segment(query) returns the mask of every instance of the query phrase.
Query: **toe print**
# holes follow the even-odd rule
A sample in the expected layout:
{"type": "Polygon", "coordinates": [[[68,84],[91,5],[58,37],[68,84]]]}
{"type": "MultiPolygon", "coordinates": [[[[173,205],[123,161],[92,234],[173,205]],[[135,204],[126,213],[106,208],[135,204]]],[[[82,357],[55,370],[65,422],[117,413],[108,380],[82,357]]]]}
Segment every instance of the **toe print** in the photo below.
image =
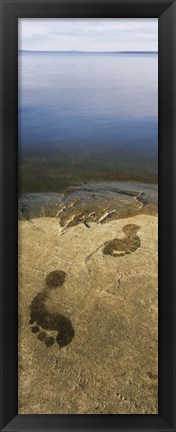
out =
{"type": "Polygon", "coordinates": [[[45,340],[47,336],[47,333],[43,331],[41,331],[38,335],[38,339],[41,341],[45,340]]]}
{"type": "Polygon", "coordinates": [[[72,340],[74,336],[74,330],[71,322],[68,318],[61,314],[57,313],[51,313],[47,310],[46,305],[46,301],[49,296],[49,291],[55,289],[63,284],[65,280],[66,274],[64,271],[60,270],[61,271],[54,271],[48,274],[45,281],[46,282],[46,286],[43,291],[36,295],[32,301],[30,307],[30,315],[31,317],[29,323],[31,326],[31,331],[37,334],[37,339],[45,343],[46,347],[51,347],[56,341],[61,348],[69,344],[72,340]]]}
{"type": "Polygon", "coordinates": [[[35,333],[39,332],[39,327],[37,326],[33,326],[31,329],[33,333],[35,333]]]}
{"type": "Polygon", "coordinates": [[[66,273],[64,271],[60,270],[61,271],[56,270],[48,274],[46,278],[46,283],[47,287],[53,289],[51,288],[56,288],[60,286],[64,283],[66,277],[66,273]]]}
{"type": "Polygon", "coordinates": [[[129,224],[124,226],[122,230],[125,235],[126,236],[122,239],[114,239],[106,243],[105,242],[105,246],[103,250],[103,254],[106,255],[110,255],[114,257],[120,257],[135,251],[140,247],[141,243],[139,236],[136,234],[140,227],[137,225],[133,224],[129,224]]]}

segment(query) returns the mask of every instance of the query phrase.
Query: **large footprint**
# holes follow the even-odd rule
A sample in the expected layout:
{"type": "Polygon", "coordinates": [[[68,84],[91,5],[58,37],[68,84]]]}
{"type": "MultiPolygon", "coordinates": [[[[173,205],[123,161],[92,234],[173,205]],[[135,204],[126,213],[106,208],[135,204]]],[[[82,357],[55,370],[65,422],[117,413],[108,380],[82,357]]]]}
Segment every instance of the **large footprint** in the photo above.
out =
{"type": "Polygon", "coordinates": [[[137,235],[137,231],[141,228],[137,225],[133,224],[128,224],[123,227],[122,231],[124,232],[125,236],[123,239],[114,239],[105,243],[105,248],[104,246],[103,253],[106,255],[110,255],[114,257],[124,256],[125,254],[129,254],[132,252],[134,252],[140,247],[141,243],[139,236],[137,235]]]}
{"type": "Polygon", "coordinates": [[[46,300],[48,299],[50,290],[56,289],[64,283],[66,274],[63,270],[57,271],[57,270],[48,274],[45,280],[46,284],[42,292],[39,293],[35,296],[30,305],[30,314],[31,318],[29,322],[31,325],[31,329],[33,333],[36,333],[39,340],[44,342],[47,347],[51,346],[56,342],[59,344],[60,348],[63,347],[71,342],[74,336],[74,330],[71,322],[68,318],[61,314],[57,313],[51,313],[47,310],[46,305],[46,300]],[[55,336],[55,331],[57,332],[55,336]]]}

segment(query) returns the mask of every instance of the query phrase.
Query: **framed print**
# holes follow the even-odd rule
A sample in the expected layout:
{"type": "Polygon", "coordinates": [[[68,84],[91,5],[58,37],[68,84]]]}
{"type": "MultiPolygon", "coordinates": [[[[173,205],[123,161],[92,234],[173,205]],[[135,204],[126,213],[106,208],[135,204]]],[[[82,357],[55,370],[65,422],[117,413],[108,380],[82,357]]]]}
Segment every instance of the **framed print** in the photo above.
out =
{"type": "Polygon", "coordinates": [[[175,1],[104,2],[16,1],[1,0],[2,29],[2,147],[2,222],[1,226],[2,300],[2,416],[1,431],[26,430],[152,430],[175,431],[174,393],[175,387],[175,329],[174,324],[175,302],[174,288],[175,274],[175,67],[175,38],[176,10],[175,1]]]}

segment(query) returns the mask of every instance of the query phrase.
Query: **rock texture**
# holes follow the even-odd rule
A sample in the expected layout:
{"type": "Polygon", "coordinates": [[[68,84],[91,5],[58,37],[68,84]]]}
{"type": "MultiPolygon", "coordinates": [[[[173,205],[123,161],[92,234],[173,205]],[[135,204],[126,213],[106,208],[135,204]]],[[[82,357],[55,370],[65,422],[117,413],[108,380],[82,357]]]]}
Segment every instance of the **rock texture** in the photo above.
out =
{"type": "Polygon", "coordinates": [[[158,345],[158,292],[157,275],[158,271],[157,248],[157,216],[141,214],[132,217],[101,223],[89,222],[89,228],[83,223],[67,228],[64,232],[57,218],[46,217],[19,221],[19,414],[157,414],[158,388],[158,370],[157,365],[158,345]]]}

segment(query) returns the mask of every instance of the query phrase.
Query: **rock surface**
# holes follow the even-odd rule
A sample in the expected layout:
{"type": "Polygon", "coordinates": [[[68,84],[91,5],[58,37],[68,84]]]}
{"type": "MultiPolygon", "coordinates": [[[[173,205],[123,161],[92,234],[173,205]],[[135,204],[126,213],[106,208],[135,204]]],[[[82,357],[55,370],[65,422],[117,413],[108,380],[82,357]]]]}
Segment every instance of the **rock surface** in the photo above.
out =
{"type": "Polygon", "coordinates": [[[157,279],[158,269],[157,216],[141,214],[132,217],[101,223],[89,222],[89,229],[83,223],[67,228],[65,232],[56,218],[46,217],[19,221],[19,414],[158,414],[158,366],[157,362],[158,350],[158,286],[157,279]],[[39,314],[34,314],[34,307],[37,303],[39,314]]]}

